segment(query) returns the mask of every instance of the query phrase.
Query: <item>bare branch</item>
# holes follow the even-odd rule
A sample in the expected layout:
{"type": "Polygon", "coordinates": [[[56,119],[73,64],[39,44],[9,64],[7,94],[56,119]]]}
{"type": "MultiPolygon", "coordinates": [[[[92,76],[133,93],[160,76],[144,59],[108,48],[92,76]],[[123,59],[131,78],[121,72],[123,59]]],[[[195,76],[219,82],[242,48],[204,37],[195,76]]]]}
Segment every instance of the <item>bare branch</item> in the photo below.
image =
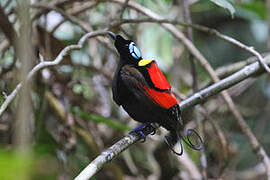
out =
{"type": "MultiPolygon", "coordinates": [[[[72,3],[79,0],[56,0],[52,1],[47,5],[52,6],[58,7],[63,6],[69,3],[72,3]]],[[[41,9],[40,11],[36,13],[32,19],[33,20],[37,19],[38,18],[44,14],[46,14],[48,11],[48,9],[41,9]]]]}
{"type": "MultiPolygon", "coordinates": [[[[87,10],[91,9],[95,7],[99,4],[99,1],[94,1],[96,2],[84,2],[82,5],[74,7],[74,8],[66,10],[66,13],[72,15],[77,15],[87,10]]],[[[64,19],[62,20],[56,25],[55,26],[51,31],[51,33],[55,33],[53,32],[56,31],[56,29],[62,25],[66,20],[67,19],[64,19]]]]}
{"type": "Polygon", "coordinates": [[[127,7],[129,0],[125,0],[125,2],[122,7],[119,14],[120,19],[124,18],[123,17],[124,12],[127,7]]]}
{"type": "MultiPolygon", "coordinates": [[[[209,97],[217,94],[225,89],[229,88],[234,85],[250,77],[263,70],[263,68],[256,62],[252,64],[245,67],[241,70],[226,78],[202,90],[188,98],[182,101],[179,105],[180,109],[184,110],[189,108],[204,101],[209,97]]],[[[133,144],[139,141],[139,137],[135,134],[131,134],[126,136],[120,140],[115,144],[108,149],[103,152],[88,165],[74,180],[84,180],[88,179],[98,172],[103,166],[117,156],[123,151],[133,144]]],[[[265,58],[264,62],[270,64],[270,55],[265,58]]],[[[148,132],[147,135],[152,132],[148,132]]]]}
{"type": "Polygon", "coordinates": [[[263,58],[260,53],[253,48],[254,47],[249,47],[245,45],[239,41],[235,39],[225,35],[221,33],[214,29],[209,28],[201,25],[192,24],[179,21],[177,21],[165,19],[149,18],[151,19],[123,19],[122,21],[116,22],[111,26],[119,26],[120,24],[131,23],[154,23],[158,22],[159,23],[166,23],[174,25],[178,25],[190,27],[199,31],[200,31],[214,35],[230,43],[235,45],[240,48],[254,55],[258,58],[258,60],[260,63],[268,73],[270,73],[270,69],[267,65],[262,62],[263,58]]]}
{"type": "MultiPolygon", "coordinates": [[[[130,146],[140,140],[140,135],[136,134],[131,134],[127,135],[113,145],[111,147],[104,151],[87,166],[75,179],[76,180],[86,180],[90,178],[100,170],[105,164],[109,162],[114,158],[116,157],[122,152],[130,146]]],[[[152,128],[146,128],[142,130],[144,131],[143,132],[146,136],[153,132],[154,129],[152,128]]]]}
{"type": "MultiPolygon", "coordinates": [[[[78,18],[69,14],[63,10],[52,5],[50,5],[51,3],[48,5],[40,3],[35,3],[37,4],[33,4],[29,7],[35,8],[39,8],[47,10],[52,10],[57,12],[61,14],[67,20],[77,25],[85,32],[89,32],[93,31],[93,30],[90,24],[86,22],[81,20],[78,18]]],[[[104,39],[100,39],[98,36],[97,40],[100,42],[107,48],[113,52],[115,52],[113,48],[111,46],[107,46],[106,41],[105,43],[104,39]]],[[[94,6],[87,6],[90,8],[95,6],[99,3],[96,3],[92,5],[94,6]]],[[[68,0],[63,0],[63,2],[68,2],[68,0]]],[[[76,11],[75,13],[77,13],[76,11]]]]}
{"type": "MultiPolygon", "coordinates": [[[[87,39],[92,38],[98,36],[103,36],[109,33],[107,32],[109,31],[93,31],[95,32],[90,32],[86,34],[79,40],[78,44],[68,46],[62,50],[56,58],[52,61],[42,61],[38,64],[29,72],[25,81],[27,81],[32,78],[35,73],[44,68],[47,67],[58,65],[63,59],[71,50],[75,50],[80,49],[82,48],[87,39]]],[[[2,115],[5,110],[15,97],[20,90],[24,82],[20,82],[12,92],[11,94],[7,96],[7,97],[3,103],[0,108],[0,116],[2,115]]]]}
{"type": "MultiPolygon", "coordinates": [[[[194,59],[193,55],[189,52],[189,54],[188,54],[191,67],[192,80],[192,84],[193,92],[196,92],[198,89],[198,81],[196,68],[194,59]]],[[[180,0],[179,2],[182,6],[183,11],[184,21],[190,24],[192,23],[189,7],[188,1],[186,0],[180,0]]],[[[190,41],[193,41],[193,36],[192,29],[191,27],[187,27],[186,30],[186,35],[190,41]]]]}
{"type": "Polygon", "coordinates": [[[135,143],[139,140],[139,136],[135,135],[128,135],[124,137],[112,146],[106,150],[104,151],[94,160],[74,179],[77,180],[86,180],[90,178],[100,170],[105,164],[109,162],[115,157],[130,146],[131,145],[135,143]]]}
{"type": "MultiPolygon", "coordinates": [[[[228,77],[224,79],[223,79],[216,83],[202,90],[179,103],[180,107],[182,110],[198,104],[202,102],[207,98],[220,92],[236,84],[245,79],[254,75],[256,75],[256,73],[261,72],[262,68],[258,67],[259,65],[257,62],[250,65],[245,66],[244,68],[228,77]]],[[[264,62],[266,62],[270,65],[270,55],[266,57],[265,56],[264,62]]]]}
{"type": "Polygon", "coordinates": [[[32,4],[31,7],[34,8],[39,8],[48,10],[52,10],[57,12],[60,13],[60,14],[71,22],[77,25],[82,28],[82,30],[86,32],[89,31],[90,31],[91,27],[86,23],[85,23],[76,17],[71,15],[67,13],[63,10],[54,6],[51,6],[46,4],[36,3],[37,4],[32,4]]]}
{"type": "Polygon", "coordinates": [[[6,9],[10,4],[12,0],[10,0],[6,1],[7,2],[3,5],[3,9],[6,9]]]}
{"type": "MultiPolygon", "coordinates": [[[[238,71],[247,65],[254,63],[254,62],[258,60],[257,59],[256,57],[251,57],[244,61],[241,61],[228,65],[217,68],[216,71],[217,75],[221,78],[228,76],[233,73],[237,72],[238,71]]],[[[265,57],[269,55],[270,55],[269,52],[263,54],[263,57],[265,57]]]]}
{"type": "MultiPolygon", "coordinates": [[[[220,93],[222,97],[228,106],[231,112],[237,121],[238,125],[240,126],[241,130],[248,138],[252,148],[259,158],[261,160],[262,160],[266,168],[267,176],[270,180],[270,161],[268,156],[254,135],[241,114],[237,109],[232,99],[226,90],[220,93]]],[[[208,73],[213,81],[214,81],[217,85],[220,79],[216,74],[214,70],[208,62],[207,60],[188,38],[187,39],[183,33],[177,29],[174,25],[170,24],[166,24],[162,23],[161,25],[166,29],[178,40],[183,43],[186,47],[194,56],[205,69],[208,73]]],[[[158,20],[163,20],[164,18],[153,12],[149,9],[135,2],[129,2],[128,5],[131,8],[151,18],[158,20]]],[[[264,63],[263,59],[259,53],[253,51],[253,48],[248,47],[247,50],[256,56],[264,69],[268,66],[264,63]]],[[[122,0],[113,0],[113,2],[122,4],[125,2],[122,0]]],[[[235,40],[231,43],[239,42],[235,40]]],[[[199,96],[195,98],[201,99],[201,97],[199,96]]],[[[243,45],[242,42],[238,44],[243,45]]],[[[197,92],[195,95],[199,95],[197,92]]],[[[226,40],[227,38],[222,37],[226,40]]]]}
{"type": "Polygon", "coordinates": [[[189,172],[190,178],[191,179],[202,179],[202,176],[200,172],[195,164],[188,155],[188,153],[184,152],[182,156],[181,157],[177,157],[177,159],[184,168],[187,169],[188,174],[189,172]]]}

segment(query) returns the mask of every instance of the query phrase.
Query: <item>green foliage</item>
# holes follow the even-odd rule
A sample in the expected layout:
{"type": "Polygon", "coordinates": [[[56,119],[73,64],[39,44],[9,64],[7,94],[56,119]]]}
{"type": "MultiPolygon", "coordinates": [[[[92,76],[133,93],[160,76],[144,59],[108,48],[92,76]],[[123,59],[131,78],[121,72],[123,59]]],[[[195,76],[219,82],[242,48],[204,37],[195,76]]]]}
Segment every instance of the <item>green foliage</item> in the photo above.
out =
{"type": "Polygon", "coordinates": [[[83,111],[78,107],[73,107],[72,109],[71,107],[71,112],[75,115],[80,117],[81,118],[92,121],[99,123],[101,123],[105,124],[109,127],[123,131],[130,131],[131,129],[131,128],[127,126],[112,120],[111,119],[96,115],[88,113],[83,111]]]}
{"type": "Polygon", "coordinates": [[[0,179],[3,180],[18,180],[16,179],[25,180],[33,179],[45,180],[56,179],[58,172],[57,162],[53,160],[52,156],[36,154],[35,152],[23,152],[9,151],[1,149],[0,150],[0,179]]]}
{"type": "Polygon", "coordinates": [[[230,13],[233,19],[234,16],[235,10],[235,9],[232,5],[231,3],[226,0],[210,0],[210,1],[223,8],[228,10],[230,13]]]}
{"type": "Polygon", "coordinates": [[[33,170],[34,159],[27,154],[17,154],[12,152],[0,151],[0,179],[7,180],[13,180],[17,179],[24,180],[29,179],[30,172],[33,170]]]}

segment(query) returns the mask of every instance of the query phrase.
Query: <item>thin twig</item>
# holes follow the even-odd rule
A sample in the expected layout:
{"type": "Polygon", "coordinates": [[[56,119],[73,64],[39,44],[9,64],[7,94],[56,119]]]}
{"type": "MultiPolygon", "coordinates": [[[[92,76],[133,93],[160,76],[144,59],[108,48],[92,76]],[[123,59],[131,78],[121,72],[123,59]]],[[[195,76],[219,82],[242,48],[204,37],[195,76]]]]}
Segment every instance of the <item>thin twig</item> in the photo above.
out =
{"type": "MultiPolygon", "coordinates": [[[[72,15],[72,16],[77,15],[87,10],[89,10],[95,7],[99,4],[100,1],[96,1],[94,2],[86,2],[79,6],[76,6],[76,9],[75,7],[71,9],[66,10],[66,13],[72,15]]],[[[65,19],[61,20],[58,24],[55,25],[51,31],[51,33],[54,33],[58,27],[59,28],[64,22],[66,22],[67,19],[65,19]]]]}
{"type": "Polygon", "coordinates": [[[239,41],[235,39],[225,35],[214,29],[209,28],[205,26],[187,23],[179,21],[170,20],[166,19],[161,19],[150,18],[146,19],[123,19],[122,21],[116,22],[111,26],[119,26],[120,24],[131,23],[166,23],[170,24],[179,25],[190,27],[199,31],[200,31],[214,35],[230,43],[235,45],[240,48],[254,55],[258,58],[258,60],[265,70],[270,74],[270,68],[264,63],[262,62],[263,58],[260,53],[253,48],[255,47],[249,47],[245,45],[239,41]]]}
{"type": "MultiPolygon", "coordinates": [[[[226,78],[204,89],[184,100],[179,104],[180,109],[184,110],[189,108],[204,101],[209,97],[217,94],[225,89],[229,88],[234,85],[250,77],[263,70],[263,68],[256,62],[247,66],[241,70],[226,78]]],[[[85,180],[91,178],[95,174],[107,163],[117,156],[123,151],[133,144],[140,140],[137,135],[132,134],[126,136],[120,140],[118,142],[102,153],[89,164],[74,180],[85,180]]],[[[270,56],[268,56],[264,59],[268,60],[269,64],[270,56]]]]}
{"type": "MultiPolygon", "coordinates": [[[[196,68],[194,58],[194,57],[189,51],[188,55],[191,67],[192,81],[192,86],[193,92],[196,92],[198,89],[198,81],[196,68]]],[[[191,16],[190,13],[189,9],[189,5],[188,1],[184,0],[180,0],[179,2],[181,3],[183,10],[184,21],[190,24],[192,24],[191,16]]],[[[190,41],[193,41],[193,36],[192,29],[191,27],[187,27],[186,29],[187,33],[186,31],[187,36],[190,41]]]]}
{"type": "MultiPolygon", "coordinates": [[[[49,2],[48,6],[49,5],[50,6],[61,7],[69,3],[72,3],[76,1],[74,0],[56,0],[49,2]]],[[[46,14],[48,11],[48,9],[41,9],[41,10],[33,15],[32,21],[35,20],[44,14],[46,14]]],[[[79,0],[75,0],[77,1],[79,0]]]]}
{"type": "MultiPolygon", "coordinates": [[[[192,77],[192,87],[193,93],[194,93],[198,91],[198,81],[197,74],[194,57],[190,51],[188,51],[188,56],[191,68],[190,69],[192,77]]],[[[193,173],[191,169],[191,173],[191,177],[194,179],[202,179],[207,179],[207,165],[206,161],[204,161],[206,156],[204,150],[200,151],[200,156],[201,162],[200,160],[201,169],[201,173],[199,178],[195,176],[196,177],[192,176],[193,175],[197,173],[193,173]]],[[[179,4],[181,5],[183,13],[184,21],[190,24],[192,24],[191,16],[189,8],[189,4],[188,1],[184,0],[179,0],[179,4]]],[[[194,116],[195,122],[198,126],[199,134],[203,135],[201,136],[203,137],[204,135],[202,129],[202,124],[198,122],[198,108],[194,108],[194,116]]],[[[188,39],[192,42],[193,42],[193,35],[192,28],[190,27],[186,27],[186,35],[188,39]]],[[[192,168],[190,168],[195,170],[196,168],[195,164],[193,168],[191,165],[188,167],[192,167],[192,168]]],[[[200,173],[199,170],[198,173],[200,173]]]]}
{"type": "Polygon", "coordinates": [[[181,165],[182,165],[184,169],[186,169],[189,174],[190,177],[188,178],[193,179],[198,179],[198,180],[202,179],[202,176],[199,170],[192,159],[189,156],[187,152],[186,154],[185,150],[183,154],[181,157],[177,157],[177,159],[181,165]]]}
{"type": "MultiPolygon", "coordinates": [[[[233,73],[234,73],[241,69],[247,65],[254,63],[254,62],[258,60],[257,59],[256,57],[251,57],[246,60],[237,62],[232,64],[220,67],[215,70],[217,74],[220,78],[223,78],[232,74],[233,73]]],[[[266,56],[270,55],[270,54],[268,51],[267,53],[263,53],[263,57],[267,57],[266,56]]],[[[269,64],[267,61],[266,64],[269,64]]]]}
{"type": "Polygon", "coordinates": [[[10,0],[6,1],[7,2],[3,5],[3,9],[6,9],[10,4],[12,0],[10,0]]]}
{"type": "MultiPolygon", "coordinates": [[[[257,58],[253,56],[243,61],[241,61],[228,65],[220,67],[217,69],[215,71],[219,78],[224,78],[238,71],[243,68],[247,65],[251,64],[257,61],[257,58]]],[[[201,83],[200,88],[201,89],[202,89],[212,84],[212,80],[206,80],[205,82],[201,83]]],[[[270,55],[269,53],[265,53],[264,52],[263,57],[269,56],[270,55]]],[[[267,64],[269,64],[268,59],[264,62],[267,64]]],[[[192,91],[190,91],[190,92],[186,94],[192,94],[192,91]]]]}
{"type": "MultiPolygon", "coordinates": [[[[47,10],[52,10],[57,12],[61,14],[67,20],[77,25],[85,32],[89,32],[93,31],[93,29],[91,25],[87,22],[83,21],[78,18],[67,13],[63,10],[52,5],[50,5],[51,3],[48,5],[40,3],[35,3],[37,4],[33,4],[29,7],[35,8],[39,8],[47,10]]],[[[107,45],[106,41],[103,41],[105,40],[98,37],[97,36],[97,40],[103,44],[106,48],[110,50],[114,53],[115,53],[115,51],[113,47],[107,45]]],[[[67,2],[71,0],[62,0],[63,2],[67,2]]],[[[34,18],[33,16],[32,21],[34,18]]]]}
{"type": "Polygon", "coordinates": [[[208,28],[205,29],[208,31],[210,31],[210,33],[216,35],[216,36],[221,38],[222,39],[235,45],[246,51],[247,51],[252,54],[258,58],[258,60],[263,67],[268,73],[269,75],[270,73],[270,68],[263,62],[263,58],[259,52],[254,49],[254,47],[249,47],[245,45],[239,41],[235,39],[228,36],[224,35],[221,33],[215,30],[208,28]]]}
{"type": "Polygon", "coordinates": [[[40,3],[36,3],[31,5],[32,8],[39,8],[48,10],[52,10],[57,12],[61,14],[63,17],[67,19],[74,24],[75,24],[82,28],[82,30],[86,32],[90,30],[92,28],[88,26],[90,25],[88,24],[83,21],[82,21],[78,18],[67,13],[63,10],[54,6],[49,5],[40,3]]]}
{"type": "Polygon", "coordinates": [[[122,7],[119,13],[119,19],[121,20],[123,17],[124,12],[127,7],[129,0],[125,0],[125,2],[122,7]]]}
{"type": "Polygon", "coordinates": [[[228,159],[230,154],[228,153],[230,153],[229,149],[229,145],[227,141],[226,136],[224,134],[216,121],[213,121],[211,118],[209,119],[208,120],[212,126],[217,135],[220,142],[221,146],[223,150],[223,155],[224,159],[222,159],[219,166],[220,166],[219,177],[222,177],[222,175],[224,172],[224,171],[228,165],[229,164],[229,160],[228,159]]]}
{"type": "MultiPolygon", "coordinates": [[[[98,36],[103,36],[109,33],[107,32],[109,31],[94,31],[86,34],[79,40],[78,44],[74,45],[70,45],[64,48],[59,54],[53,61],[43,61],[38,64],[29,72],[25,81],[27,81],[32,78],[35,73],[43,68],[57,65],[63,60],[64,56],[68,55],[68,53],[72,50],[77,50],[82,48],[87,39],[92,38],[98,36]]],[[[20,82],[12,92],[5,100],[1,106],[0,109],[0,117],[12,101],[20,90],[24,82],[20,82]]]]}
{"type": "MultiPolygon", "coordinates": [[[[198,92],[181,102],[179,104],[181,108],[181,109],[185,109],[188,107],[190,107],[198,104],[206,100],[204,99],[207,98],[232,86],[246,79],[251,76],[256,75],[256,73],[261,72],[262,69],[257,66],[259,66],[258,62],[257,62],[250,65],[245,66],[244,68],[237,72],[227,77],[228,78],[223,79],[216,83],[198,92]]],[[[270,63],[270,55],[266,57],[265,58],[264,62],[268,62],[269,65],[270,63]]]]}

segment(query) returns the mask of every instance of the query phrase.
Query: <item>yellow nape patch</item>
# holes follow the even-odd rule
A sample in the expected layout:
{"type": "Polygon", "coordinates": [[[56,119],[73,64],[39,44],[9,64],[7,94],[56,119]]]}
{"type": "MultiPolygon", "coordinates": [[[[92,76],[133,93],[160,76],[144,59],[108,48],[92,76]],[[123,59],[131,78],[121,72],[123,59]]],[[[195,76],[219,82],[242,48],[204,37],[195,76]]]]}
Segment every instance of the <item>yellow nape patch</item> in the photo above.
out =
{"type": "Polygon", "coordinates": [[[140,60],[138,63],[138,66],[145,66],[153,61],[152,59],[142,59],[144,60],[140,60]]]}

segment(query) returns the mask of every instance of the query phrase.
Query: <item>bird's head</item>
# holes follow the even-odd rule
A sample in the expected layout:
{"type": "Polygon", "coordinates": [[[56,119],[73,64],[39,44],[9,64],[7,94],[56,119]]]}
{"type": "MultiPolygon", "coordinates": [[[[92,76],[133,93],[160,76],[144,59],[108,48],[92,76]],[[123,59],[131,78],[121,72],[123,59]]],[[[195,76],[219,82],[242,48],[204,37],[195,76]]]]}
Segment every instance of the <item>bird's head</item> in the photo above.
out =
{"type": "Polygon", "coordinates": [[[117,50],[120,55],[121,59],[126,61],[128,61],[124,63],[133,64],[137,64],[142,58],[141,53],[138,47],[133,41],[124,39],[123,37],[119,35],[115,35],[114,33],[109,33],[110,36],[115,40],[114,44],[117,50]]]}

